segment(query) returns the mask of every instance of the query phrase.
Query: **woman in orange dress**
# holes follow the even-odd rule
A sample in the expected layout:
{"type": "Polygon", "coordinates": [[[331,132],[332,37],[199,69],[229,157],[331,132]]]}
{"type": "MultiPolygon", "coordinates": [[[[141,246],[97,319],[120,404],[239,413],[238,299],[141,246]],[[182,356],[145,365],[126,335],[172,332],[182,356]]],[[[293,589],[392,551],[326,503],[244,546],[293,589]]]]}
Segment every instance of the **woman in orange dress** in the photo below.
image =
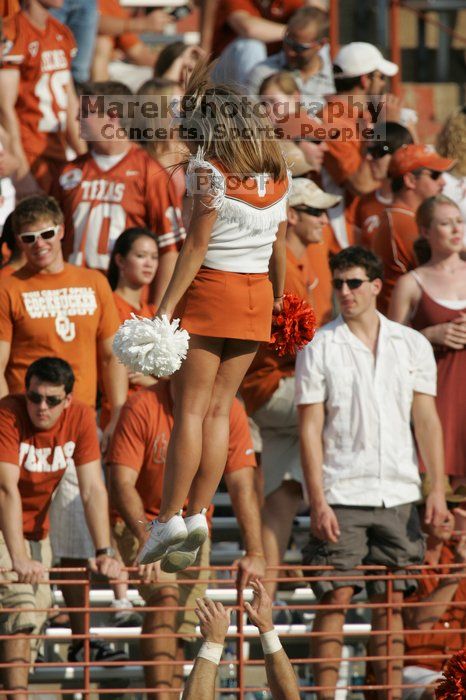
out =
{"type": "MultiPolygon", "coordinates": [[[[114,300],[122,323],[131,317],[132,313],[142,317],[152,318],[155,313],[155,307],[143,300],[144,291],[152,282],[157,271],[158,259],[157,241],[155,235],[146,228],[134,227],[124,230],[116,241],[111,256],[107,276],[110,286],[113,291],[114,300]]],[[[128,375],[129,381],[128,395],[156,383],[157,379],[137,372],[129,371],[128,375]]],[[[102,391],[100,425],[103,430],[110,419],[110,404],[102,391]]]]}
{"type": "Polygon", "coordinates": [[[270,340],[272,311],[282,309],[285,265],[286,204],[289,186],[287,168],[278,143],[273,138],[270,122],[244,97],[227,86],[212,85],[205,63],[193,72],[181,105],[179,124],[180,138],[185,139],[192,155],[187,170],[187,188],[193,199],[192,215],[186,239],[178,258],[174,272],[157,313],[159,317],[180,318],[180,325],[190,333],[188,355],[173,378],[175,422],[168,448],[160,514],[138,556],[139,563],[146,564],[162,559],[161,570],[177,571],[193,563],[199,546],[209,534],[204,512],[212,500],[225,466],[229,439],[229,413],[235,395],[261,341],[270,340]],[[187,517],[183,520],[180,512],[189,493],[187,517]]]}

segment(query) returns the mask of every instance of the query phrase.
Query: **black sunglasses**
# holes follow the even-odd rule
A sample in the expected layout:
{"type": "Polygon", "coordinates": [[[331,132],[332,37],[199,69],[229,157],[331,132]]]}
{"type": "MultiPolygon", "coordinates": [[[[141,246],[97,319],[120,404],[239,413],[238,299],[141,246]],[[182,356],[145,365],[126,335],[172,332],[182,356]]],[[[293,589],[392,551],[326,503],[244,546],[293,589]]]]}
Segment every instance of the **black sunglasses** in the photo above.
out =
{"type": "Polygon", "coordinates": [[[341,290],[346,283],[350,290],[354,290],[359,288],[364,282],[369,282],[372,280],[366,279],[360,279],[356,278],[346,279],[336,278],[332,280],[332,285],[335,290],[341,290]]]}
{"type": "Polygon", "coordinates": [[[304,206],[306,207],[293,207],[296,211],[308,214],[308,215],[316,217],[319,217],[326,212],[326,210],[309,206],[304,206]]]}
{"type": "Polygon", "coordinates": [[[52,396],[45,396],[33,391],[28,391],[26,394],[28,400],[32,403],[38,405],[44,400],[49,408],[54,408],[61,404],[66,398],[66,396],[62,397],[52,396]]]}
{"type": "Polygon", "coordinates": [[[393,150],[388,144],[378,143],[368,147],[367,152],[371,157],[375,160],[379,159],[389,154],[393,154],[393,150]]]}
{"type": "Polygon", "coordinates": [[[439,179],[443,173],[439,171],[429,171],[425,174],[428,174],[431,179],[435,181],[439,179]]]}

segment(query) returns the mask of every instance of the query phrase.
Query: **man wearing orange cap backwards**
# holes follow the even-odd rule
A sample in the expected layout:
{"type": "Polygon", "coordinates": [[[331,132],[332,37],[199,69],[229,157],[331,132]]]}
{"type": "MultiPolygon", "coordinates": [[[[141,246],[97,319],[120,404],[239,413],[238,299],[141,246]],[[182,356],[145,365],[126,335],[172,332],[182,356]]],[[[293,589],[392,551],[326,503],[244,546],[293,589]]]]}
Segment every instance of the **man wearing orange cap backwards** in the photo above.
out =
{"type": "Polygon", "coordinates": [[[383,313],[387,313],[389,303],[394,286],[399,277],[417,266],[413,245],[419,234],[415,219],[416,210],[424,200],[441,192],[444,184],[442,173],[451,169],[454,165],[454,161],[440,156],[431,145],[410,144],[398,149],[391,159],[388,175],[391,179],[394,196],[393,204],[384,210],[379,231],[373,243],[373,251],[382,258],[384,265],[385,282],[378,300],[378,308],[383,313]]]}

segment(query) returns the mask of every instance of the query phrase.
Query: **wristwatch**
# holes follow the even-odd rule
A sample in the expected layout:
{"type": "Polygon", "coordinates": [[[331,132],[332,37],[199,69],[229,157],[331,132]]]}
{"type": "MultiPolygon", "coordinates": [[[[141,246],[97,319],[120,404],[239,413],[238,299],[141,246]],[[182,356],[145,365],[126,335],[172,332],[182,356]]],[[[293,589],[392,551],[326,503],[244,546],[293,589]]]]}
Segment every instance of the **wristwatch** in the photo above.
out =
{"type": "Polygon", "coordinates": [[[96,557],[103,556],[103,555],[111,557],[115,557],[115,552],[114,548],[110,547],[103,547],[105,548],[100,548],[96,550],[95,555],[96,557]]]}

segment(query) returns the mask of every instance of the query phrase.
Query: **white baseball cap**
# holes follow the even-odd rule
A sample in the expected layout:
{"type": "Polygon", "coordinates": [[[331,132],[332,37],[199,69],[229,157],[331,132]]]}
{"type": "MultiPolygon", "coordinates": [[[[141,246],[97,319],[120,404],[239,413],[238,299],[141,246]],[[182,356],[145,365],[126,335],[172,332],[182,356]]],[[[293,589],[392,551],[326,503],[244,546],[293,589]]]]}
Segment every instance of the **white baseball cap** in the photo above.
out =
{"type": "Polygon", "coordinates": [[[375,46],[369,43],[363,42],[351,42],[341,48],[333,62],[334,66],[340,68],[342,72],[336,74],[336,78],[351,78],[369,74],[378,69],[384,75],[391,77],[398,73],[399,67],[394,63],[385,59],[379,49],[375,46]]]}
{"type": "Polygon", "coordinates": [[[297,177],[292,180],[291,191],[289,197],[288,202],[291,207],[300,206],[308,206],[320,209],[327,209],[333,207],[341,201],[342,197],[339,195],[332,195],[327,193],[320,189],[316,183],[306,178],[297,177]]]}

